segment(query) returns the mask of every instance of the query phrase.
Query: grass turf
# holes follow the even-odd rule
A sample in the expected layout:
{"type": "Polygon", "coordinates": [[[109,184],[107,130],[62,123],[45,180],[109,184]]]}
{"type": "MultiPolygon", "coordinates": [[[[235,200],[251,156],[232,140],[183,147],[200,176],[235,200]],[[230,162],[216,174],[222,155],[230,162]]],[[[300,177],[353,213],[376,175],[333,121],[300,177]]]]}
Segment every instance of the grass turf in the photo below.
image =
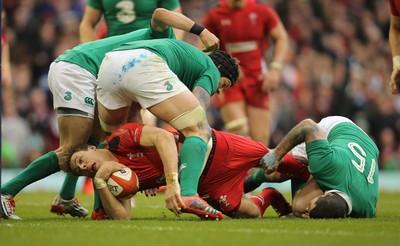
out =
{"type": "MultiPolygon", "coordinates": [[[[26,245],[30,246],[43,245],[108,245],[112,246],[123,245],[143,245],[147,246],[156,245],[252,245],[388,245],[397,245],[400,241],[400,193],[380,193],[378,208],[378,216],[373,219],[308,220],[300,219],[286,219],[278,218],[272,209],[268,208],[264,218],[255,220],[237,220],[226,218],[220,221],[201,221],[195,216],[185,213],[178,219],[165,208],[162,193],[155,197],[147,198],[142,194],[136,195],[136,206],[132,210],[132,221],[93,221],[89,218],[82,219],[56,215],[49,213],[50,203],[57,193],[21,193],[16,197],[17,205],[16,211],[18,215],[24,219],[20,221],[2,220],[0,224],[0,239],[1,245],[26,245]]],[[[92,207],[92,195],[77,194],[82,203],[87,209],[92,207]]]]}

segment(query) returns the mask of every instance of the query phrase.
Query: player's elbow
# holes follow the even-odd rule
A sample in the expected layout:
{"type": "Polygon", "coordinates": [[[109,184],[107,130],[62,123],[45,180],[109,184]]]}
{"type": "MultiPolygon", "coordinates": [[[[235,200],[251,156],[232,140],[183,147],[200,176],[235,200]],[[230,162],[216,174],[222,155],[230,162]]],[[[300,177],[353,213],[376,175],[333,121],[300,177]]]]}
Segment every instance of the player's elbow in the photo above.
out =
{"type": "Polygon", "coordinates": [[[153,13],[152,17],[153,19],[160,20],[167,12],[167,10],[163,8],[157,8],[153,13]]]}
{"type": "Polygon", "coordinates": [[[158,132],[157,135],[156,143],[162,143],[175,144],[175,140],[174,136],[171,132],[164,130],[162,130],[158,132]]]}

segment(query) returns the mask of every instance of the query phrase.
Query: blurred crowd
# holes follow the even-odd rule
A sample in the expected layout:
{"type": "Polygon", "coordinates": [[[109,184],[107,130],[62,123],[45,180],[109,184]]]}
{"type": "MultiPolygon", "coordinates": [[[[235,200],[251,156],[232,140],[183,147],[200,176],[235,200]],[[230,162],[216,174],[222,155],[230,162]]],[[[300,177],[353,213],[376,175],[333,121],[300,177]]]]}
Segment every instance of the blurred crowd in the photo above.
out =
{"type": "MultiPolygon", "coordinates": [[[[388,86],[392,63],[388,37],[390,15],[388,0],[259,0],[276,8],[290,37],[291,46],[283,70],[283,77],[280,88],[272,94],[271,109],[273,113],[273,127],[270,147],[274,147],[280,140],[296,123],[308,117],[317,121],[328,115],[340,115],[348,117],[354,121],[374,139],[380,150],[379,168],[389,170],[400,169],[400,95],[391,95],[388,86]]],[[[87,0],[15,0],[3,2],[4,18],[2,24],[2,29],[10,48],[11,80],[2,82],[2,147],[3,167],[24,167],[33,160],[45,153],[58,147],[58,137],[57,120],[53,111],[51,94],[47,85],[47,74],[50,63],[67,49],[74,47],[79,43],[79,24],[87,0]]],[[[183,13],[199,23],[207,10],[216,6],[218,0],[180,0],[183,13]]],[[[217,129],[222,129],[222,123],[215,108],[211,107],[208,113],[210,123],[217,129]]],[[[187,33],[185,40],[193,44],[197,43],[196,36],[187,33]]]]}

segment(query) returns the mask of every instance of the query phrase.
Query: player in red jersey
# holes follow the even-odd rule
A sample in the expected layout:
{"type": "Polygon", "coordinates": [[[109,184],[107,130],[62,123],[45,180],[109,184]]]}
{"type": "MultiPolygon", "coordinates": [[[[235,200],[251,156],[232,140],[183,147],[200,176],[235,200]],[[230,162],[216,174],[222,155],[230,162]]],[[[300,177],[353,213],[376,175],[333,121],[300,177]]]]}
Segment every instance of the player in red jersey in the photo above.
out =
{"type": "MultiPolygon", "coordinates": [[[[250,168],[257,167],[261,157],[270,151],[263,144],[234,134],[212,130],[212,146],[207,154],[208,158],[199,181],[198,194],[208,201],[212,205],[222,211],[227,215],[236,218],[257,218],[262,216],[269,204],[276,209],[279,215],[284,215],[290,213],[291,209],[282,195],[276,190],[272,188],[265,188],[260,195],[249,198],[244,193],[244,181],[250,168]]],[[[102,184],[115,171],[122,169],[125,165],[132,169],[138,175],[140,191],[153,188],[176,181],[165,177],[161,157],[169,153],[164,147],[177,145],[179,136],[158,128],[135,123],[128,123],[112,133],[108,140],[107,149],[97,149],[93,146],[81,145],[71,150],[70,167],[73,174],[94,177],[102,184]]],[[[114,197],[108,189],[99,189],[104,208],[110,217],[116,219],[130,219],[130,209],[125,200],[119,201],[114,197]]],[[[285,163],[279,171],[285,173],[296,173],[295,177],[306,181],[309,176],[307,168],[299,162],[287,156],[285,163]]],[[[174,207],[167,204],[168,208],[174,207]]],[[[198,216],[205,219],[205,216],[198,216]]]]}
{"type": "Polygon", "coordinates": [[[241,78],[237,84],[216,97],[216,103],[225,124],[225,130],[234,133],[249,137],[268,146],[270,134],[269,92],[277,88],[281,75],[281,71],[288,48],[288,36],[275,10],[268,5],[256,3],[255,0],[221,0],[217,8],[209,10],[203,18],[202,24],[220,39],[221,49],[230,53],[240,61],[241,71],[241,78]],[[274,43],[272,59],[267,66],[265,57],[269,39],[274,43]]]}
{"type": "Polygon", "coordinates": [[[389,42],[391,49],[393,61],[393,69],[390,83],[390,87],[392,94],[400,93],[400,0],[389,0],[391,16],[390,23],[389,38],[389,42]]]}

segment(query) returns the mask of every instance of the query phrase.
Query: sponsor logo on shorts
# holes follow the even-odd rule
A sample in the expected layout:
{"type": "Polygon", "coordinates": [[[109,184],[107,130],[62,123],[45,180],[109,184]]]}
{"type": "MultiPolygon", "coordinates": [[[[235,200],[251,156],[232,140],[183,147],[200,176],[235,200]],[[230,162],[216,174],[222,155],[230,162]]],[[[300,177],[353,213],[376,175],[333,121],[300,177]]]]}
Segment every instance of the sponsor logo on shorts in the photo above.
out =
{"type": "Polygon", "coordinates": [[[164,83],[165,88],[166,86],[167,91],[171,91],[173,89],[173,85],[168,81],[164,83]]]}
{"type": "Polygon", "coordinates": [[[85,105],[94,106],[94,99],[89,97],[85,97],[84,101],[85,105]]]}
{"type": "Polygon", "coordinates": [[[65,94],[64,99],[64,100],[69,101],[72,99],[72,92],[68,91],[63,94],[65,94]]]}

